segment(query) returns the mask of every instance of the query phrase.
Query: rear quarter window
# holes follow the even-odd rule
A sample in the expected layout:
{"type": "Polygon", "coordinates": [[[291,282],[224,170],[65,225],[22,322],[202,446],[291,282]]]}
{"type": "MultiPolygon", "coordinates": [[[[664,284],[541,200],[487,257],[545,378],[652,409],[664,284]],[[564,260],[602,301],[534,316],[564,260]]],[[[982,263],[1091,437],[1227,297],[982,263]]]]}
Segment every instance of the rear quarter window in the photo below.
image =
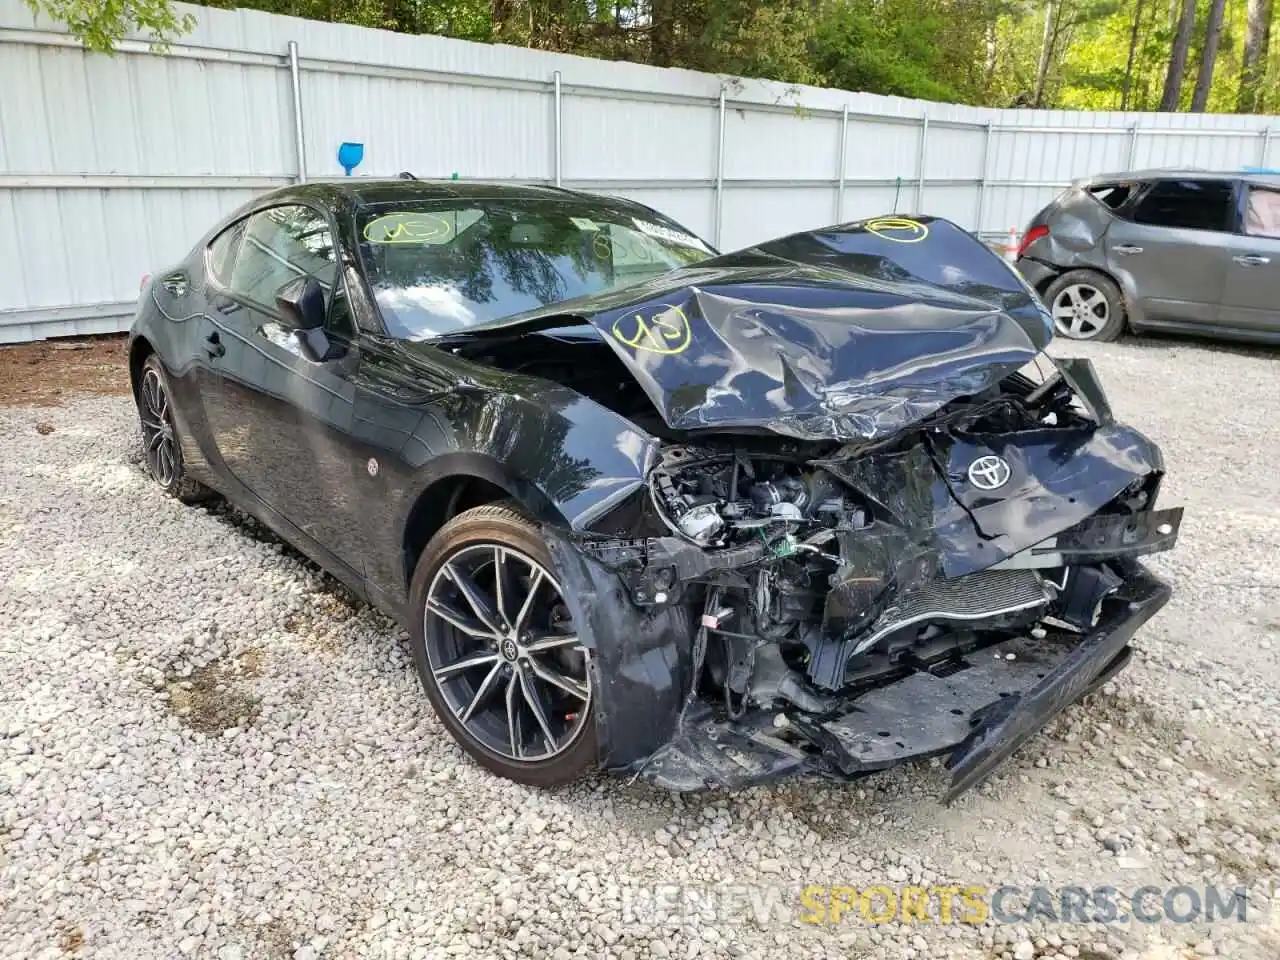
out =
{"type": "Polygon", "coordinates": [[[233,270],[235,259],[246,221],[241,220],[227,228],[211,241],[207,249],[207,264],[211,275],[220,283],[224,285],[228,284],[233,270]]]}
{"type": "Polygon", "coordinates": [[[1135,185],[1131,183],[1107,183],[1090,186],[1087,191],[1094,199],[1110,209],[1117,210],[1126,204],[1133,195],[1135,185]]]}

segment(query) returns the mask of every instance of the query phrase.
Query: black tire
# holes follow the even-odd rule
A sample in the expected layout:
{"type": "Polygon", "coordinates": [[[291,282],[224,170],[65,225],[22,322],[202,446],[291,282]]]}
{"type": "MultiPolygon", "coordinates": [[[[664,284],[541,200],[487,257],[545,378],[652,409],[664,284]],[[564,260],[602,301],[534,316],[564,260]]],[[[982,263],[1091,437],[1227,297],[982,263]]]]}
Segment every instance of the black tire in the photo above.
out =
{"type": "MultiPolygon", "coordinates": [[[[432,596],[434,608],[444,600],[453,612],[466,612],[463,591],[443,568],[448,561],[451,571],[489,548],[504,548],[504,570],[524,569],[524,561],[531,560],[544,571],[536,575],[531,567],[528,583],[538,583],[524,623],[540,618],[538,603],[551,600],[559,592],[549,551],[535,523],[508,504],[493,504],[467,510],[446,523],[429,542],[417,564],[410,588],[410,644],[421,683],[438,717],[460,746],[484,767],[502,777],[530,786],[553,787],[572,782],[597,766],[597,743],[590,673],[581,646],[532,655],[541,671],[560,666],[543,658],[558,658],[572,667],[556,675],[582,687],[587,699],[577,701],[539,678],[525,655],[528,636],[521,632],[519,643],[467,633],[435,613],[428,615],[427,600],[432,596]],[[547,747],[544,757],[520,758],[522,742],[538,739],[547,747]],[[483,707],[467,703],[479,716],[466,725],[462,700],[480,701],[480,690],[486,690],[483,707]],[[457,663],[478,657],[489,659],[467,670],[457,671],[457,663]],[[563,746],[558,736],[544,737],[541,721],[549,721],[552,735],[562,730],[563,746]],[[506,731],[507,753],[492,731],[506,731]],[[534,714],[528,691],[539,704],[534,714]],[[456,671],[440,681],[437,672],[456,671]],[[441,595],[451,590],[455,595],[451,600],[441,595]],[[505,684],[505,697],[497,692],[505,684]],[[544,694],[551,697],[550,711],[544,694]]],[[[505,627],[523,628],[519,614],[509,618],[513,602],[494,601],[492,577],[481,563],[477,579],[468,581],[471,588],[479,587],[491,615],[505,627]]],[[[543,640],[557,636],[553,601],[543,640]]],[[[484,628],[478,617],[467,615],[472,626],[484,628]]],[[[559,627],[572,626],[562,618],[559,627]]]]}
{"type": "Polygon", "coordinates": [[[1081,269],[1069,271],[1053,281],[1045,292],[1044,301],[1054,319],[1055,333],[1070,339],[1109,342],[1118,339],[1125,330],[1127,313],[1122,292],[1115,282],[1105,275],[1093,270],[1081,269]]]}
{"type": "Polygon", "coordinates": [[[172,394],[165,370],[157,355],[151,353],[144,362],[135,394],[135,401],[140,420],[143,462],[149,474],[166,493],[185,503],[193,503],[205,500],[215,495],[213,491],[186,475],[180,442],[170,407],[172,394]]]}

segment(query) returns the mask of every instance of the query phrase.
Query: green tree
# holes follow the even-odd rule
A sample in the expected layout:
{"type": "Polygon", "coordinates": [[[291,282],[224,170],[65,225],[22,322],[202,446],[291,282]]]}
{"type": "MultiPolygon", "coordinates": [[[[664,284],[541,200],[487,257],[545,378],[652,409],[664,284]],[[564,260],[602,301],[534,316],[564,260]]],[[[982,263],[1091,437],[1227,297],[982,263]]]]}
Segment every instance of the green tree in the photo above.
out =
{"type": "Polygon", "coordinates": [[[88,49],[104,52],[112,52],[117,43],[132,32],[138,32],[150,38],[153,43],[163,46],[178,36],[191,30],[195,21],[190,15],[178,16],[168,0],[24,0],[35,14],[42,14],[66,25],[71,33],[88,49]]]}
{"type": "Polygon", "coordinates": [[[1239,89],[1236,106],[1237,112],[1248,113],[1260,111],[1264,108],[1259,96],[1265,77],[1268,56],[1272,10],[1271,0],[1248,0],[1244,45],[1241,65],[1239,89]]]}
{"type": "MultiPolygon", "coordinates": [[[[614,0],[608,4],[595,0],[202,0],[208,6],[248,8],[312,19],[575,53],[585,56],[927,99],[994,105],[1086,109],[1191,109],[1257,111],[1280,100],[1280,50],[1272,50],[1268,39],[1276,5],[1272,0],[614,0]]],[[[168,0],[25,0],[32,9],[64,22],[91,50],[108,50],[132,31],[164,44],[192,27],[192,18],[177,15],[168,0]]]]}
{"type": "Polygon", "coordinates": [[[946,82],[949,72],[945,65],[949,51],[943,35],[948,26],[941,10],[903,0],[856,0],[841,5],[818,23],[809,45],[813,66],[830,85],[848,89],[929,99],[958,101],[973,99],[980,84],[965,83],[958,74],[955,82],[946,82]]]}

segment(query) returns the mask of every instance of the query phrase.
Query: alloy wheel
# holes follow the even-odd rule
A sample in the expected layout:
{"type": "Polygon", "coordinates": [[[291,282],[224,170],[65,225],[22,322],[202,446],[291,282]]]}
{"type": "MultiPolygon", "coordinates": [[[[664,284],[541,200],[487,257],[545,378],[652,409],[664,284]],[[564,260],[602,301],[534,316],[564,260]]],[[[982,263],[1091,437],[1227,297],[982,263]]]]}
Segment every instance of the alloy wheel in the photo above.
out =
{"type": "Polygon", "coordinates": [[[144,372],[139,391],[139,411],[146,459],[149,471],[161,486],[169,487],[177,477],[179,466],[177,442],[170,411],[168,398],[158,371],[149,368],[144,372]]]}
{"type": "Polygon", "coordinates": [[[1060,334],[1075,339],[1092,339],[1105,328],[1110,317],[1111,307],[1103,293],[1095,287],[1083,282],[1064,287],[1053,302],[1052,311],[1055,327],[1060,334]]]}
{"type": "Polygon", "coordinates": [[[591,688],[586,651],[574,630],[560,585],[542,565],[518,550],[498,543],[468,544],[449,555],[435,573],[428,589],[424,615],[427,661],[433,679],[450,711],[471,737],[495,753],[518,762],[545,761],[569,749],[582,732],[590,715],[591,688]]]}

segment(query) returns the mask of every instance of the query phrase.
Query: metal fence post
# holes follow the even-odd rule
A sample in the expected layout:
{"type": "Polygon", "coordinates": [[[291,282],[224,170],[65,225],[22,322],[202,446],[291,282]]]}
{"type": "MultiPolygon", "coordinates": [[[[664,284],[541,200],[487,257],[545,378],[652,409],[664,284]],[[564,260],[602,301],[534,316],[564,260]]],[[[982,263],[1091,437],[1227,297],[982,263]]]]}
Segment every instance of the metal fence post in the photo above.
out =
{"type": "Polygon", "coordinates": [[[838,181],[835,205],[835,222],[840,223],[843,218],[843,198],[845,190],[847,147],[848,113],[848,104],[845,103],[842,110],[840,133],[838,181]]]}
{"type": "Polygon", "coordinates": [[[916,195],[916,214],[923,213],[923,208],[925,184],[925,168],[927,139],[929,126],[927,108],[922,113],[921,128],[918,151],[918,175],[916,195]]]}
{"type": "Polygon", "coordinates": [[[562,183],[562,98],[561,72],[557,70],[553,73],[554,83],[554,125],[553,129],[554,145],[554,168],[555,186],[560,187],[562,183]]]}
{"type": "Polygon", "coordinates": [[[1269,151],[1271,136],[1271,127],[1265,127],[1262,132],[1260,162],[1259,160],[1259,167],[1267,168],[1267,159],[1269,151]]]}
{"type": "Polygon", "coordinates": [[[1127,170],[1131,170],[1135,169],[1137,144],[1139,132],[1139,128],[1136,123],[1129,127],[1130,137],[1129,142],[1127,164],[1127,170]]]}
{"type": "Polygon", "coordinates": [[[301,93],[298,51],[297,41],[290,40],[287,45],[292,95],[295,143],[297,159],[297,183],[305,183],[307,179],[306,151],[304,133],[304,123],[301,93]]]}
{"type": "Polygon", "coordinates": [[[977,192],[977,208],[976,212],[974,234],[980,238],[982,234],[983,216],[984,212],[986,183],[988,178],[988,165],[992,132],[992,123],[988,121],[985,125],[985,131],[981,158],[980,176],[977,192]]]}
{"type": "Polygon", "coordinates": [[[721,238],[723,201],[723,187],[725,163],[725,136],[726,102],[725,93],[722,85],[719,95],[718,104],[718,142],[715,179],[713,241],[717,249],[721,246],[721,238]]]}

